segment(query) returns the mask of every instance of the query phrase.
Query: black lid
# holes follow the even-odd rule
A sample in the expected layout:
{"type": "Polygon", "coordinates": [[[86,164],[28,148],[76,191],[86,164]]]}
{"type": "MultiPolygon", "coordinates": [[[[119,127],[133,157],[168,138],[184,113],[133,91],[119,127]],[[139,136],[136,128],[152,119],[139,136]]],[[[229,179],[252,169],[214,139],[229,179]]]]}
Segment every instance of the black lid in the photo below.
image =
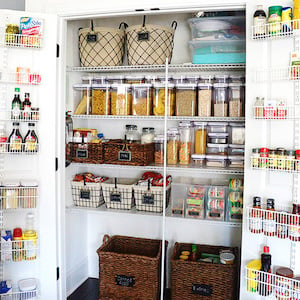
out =
{"type": "Polygon", "coordinates": [[[267,201],[267,208],[272,208],[273,210],[274,206],[274,199],[270,198],[268,198],[267,201]]]}
{"type": "Polygon", "coordinates": [[[28,126],[35,126],[35,123],[28,123],[28,126]]]}
{"type": "Polygon", "coordinates": [[[125,125],[126,129],[137,129],[137,125],[131,125],[127,124],[129,125],[125,125]]]}
{"type": "Polygon", "coordinates": [[[30,93],[25,93],[25,97],[29,97],[30,95],[30,93]]]}
{"type": "Polygon", "coordinates": [[[253,198],[253,206],[261,206],[261,197],[256,196],[254,197],[253,198]]]}
{"type": "Polygon", "coordinates": [[[13,126],[19,126],[19,122],[13,122],[13,126]]]}
{"type": "Polygon", "coordinates": [[[154,131],[154,128],[152,127],[143,127],[142,130],[142,132],[149,132],[154,131]]]}

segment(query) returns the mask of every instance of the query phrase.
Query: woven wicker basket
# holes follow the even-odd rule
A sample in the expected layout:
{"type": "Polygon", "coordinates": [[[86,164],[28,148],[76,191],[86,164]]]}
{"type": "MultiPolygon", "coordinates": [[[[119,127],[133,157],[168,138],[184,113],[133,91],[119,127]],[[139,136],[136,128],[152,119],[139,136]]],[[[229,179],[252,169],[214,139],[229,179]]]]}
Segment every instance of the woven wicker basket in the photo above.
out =
{"type": "Polygon", "coordinates": [[[104,157],[105,163],[110,164],[128,165],[141,166],[145,166],[153,163],[154,159],[154,144],[152,143],[148,144],[128,143],[122,140],[116,139],[118,140],[111,140],[108,142],[104,143],[104,157]]]}
{"type": "Polygon", "coordinates": [[[72,162],[81,163],[102,164],[103,162],[103,144],[101,143],[93,143],[83,144],[70,142],[69,145],[70,150],[71,154],[71,160],[72,162]]]}
{"type": "Polygon", "coordinates": [[[106,235],[103,240],[103,245],[97,251],[99,258],[99,299],[111,299],[115,300],[119,299],[142,300],[155,300],[160,298],[160,284],[162,244],[161,240],[157,240],[120,236],[115,236],[109,237],[106,235]]]}
{"type": "Polygon", "coordinates": [[[184,261],[178,259],[182,251],[186,250],[191,252],[192,244],[179,243],[175,243],[174,249],[174,253],[171,259],[171,290],[172,300],[181,300],[185,299],[194,300],[205,300],[209,299],[218,300],[237,300],[238,282],[238,249],[219,246],[197,245],[197,254],[203,253],[218,254],[221,249],[230,249],[235,255],[236,259],[234,265],[227,265],[202,262],[184,261]]]}

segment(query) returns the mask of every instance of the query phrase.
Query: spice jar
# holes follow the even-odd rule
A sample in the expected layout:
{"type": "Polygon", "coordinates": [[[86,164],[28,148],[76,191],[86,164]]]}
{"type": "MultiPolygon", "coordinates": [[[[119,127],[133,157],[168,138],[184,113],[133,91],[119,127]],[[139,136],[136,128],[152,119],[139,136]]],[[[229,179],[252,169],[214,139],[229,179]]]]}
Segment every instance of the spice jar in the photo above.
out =
{"type": "Polygon", "coordinates": [[[91,113],[94,115],[109,115],[110,113],[110,86],[107,84],[97,85],[99,84],[93,84],[92,87],[92,108],[91,113]]]}
{"type": "Polygon", "coordinates": [[[228,115],[228,98],[227,94],[228,85],[224,83],[216,83],[213,85],[214,89],[214,93],[213,106],[214,116],[217,117],[227,117],[228,115]]]}
{"type": "Polygon", "coordinates": [[[284,267],[283,267],[276,269],[276,275],[278,275],[278,277],[276,277],[276,286],[275,293],[276,299],[281,300],[291,300],[292,294],[291,290],[293,286],[293,285],[290,279],[293,278],[294,274],[292,270],[288,268],[284,267]]]}
{"type": "Polygon", "coordinates": [[[291,171],[292,171],[296,168],[294,166],[295,156],[295,151],[293,150],[287,150],[286,153],[286,170],[291,171]]]}
{"type": "Polygon", "coordinates": [[[208,83],[199,83],[198,86],[198,116],[203,117],[209,117],[211,116],[212,88],[212,84],[208,83]]]}
{"type": "Polygon", "coordinates": [[[251,160],[252,164],[252,168],[258,168],[260,167],[259,163],[260,157],[260,149],[258,148],[253,148],[252,151],[252,156],[251,160]]]}
{"type": "Polygon", "coordinates": [[[39,108],[32,107],[31,110],[31,120],[36,121],[40,120],[39,119],[39,108]]]}
{"type": "Polygon", "coordinates": [[[300,151],[299,149],[295,151],[295,171],[299,172],[300,170],[300,151]]]}
{"type": "Polygon", "coordinates": [[[167,153],[167,164],[171,165],[175,165],[178,163],[179,145],[179,133],[177,128],[170,128],[168,131],[167,136],[168,134],[167,153]]]}
{"type": "Polygon", "coordinates": [[[267,168],[268,166],[269,149],[267,148],[260,148],[260,155],[259,164],[259,168],[267,168]]]}
{"type": "Polygon", "coordinates": [[[278,165],[277,154],[276,150],[272,149],[269,150],[268,161],[268,168],[271,169],[277,169],[278,165]]]}
{"type": "Polygon", "coordinates": [[[276,34],[280,32],[281,30],[281,25],[280,23],[282,19],[282,6],[270,6],[269,9],[268,26],[268,30],[269,34],[276,34]]]}
{"type": "Polygon", "coordinates": [[[293,216],[290,218],[289,234],[289,238],[291,241],[298,242],[300,241],[300,205],[294,204],[293,203],[293,208],[292,212],[293,216]]]}
{"type": "Polygon", "coordinates": [[[111,114],[114,115],[131,115],[132,96],[131,91],[131,85],[125,84],[113,84],[111,87],[111,114]]]}
{"type": "Polygon", "coordinates": [[[296,300],[300,300],[300,277],[296,277],[294,278],[293,289],[293,298],[291,299],[296,300]]]}
{"type": "Polygon", "coordinates": [[[152,115],[152,99],[153,95],[152,90],[152,85],[150,84],[133,84],[132,87],[132,94],[133,98],[132,103],[132,115],[134,115],[147,116],[152,115]]]}
{"type": "Polygon", "coordinates": [[[140,142],[140,139],[141,141],[140,135],[137,129],[137,125],[126,125],[125,128],[126,128],[125,133],[125,140],[126,140],[130,143],[136,142],[140,142]]]}
{"type": "MultiPolygon", "coordinates": [[[[165,114],[165,85],[160,83],[154,85],[154,92],[153,107],[153,111],[154,115],[159,116],[164,116],[165,114]]],[[[173,116],[175,112],[175,97],[174,84],[168,84],[167,91],[168,91],[166,108],[167,106],[167,115],[169,116],[173,116]]]]}
{"type": "Polygon", "coordinates": [[[179,125],[180,142],[179,147],[179,164],[184,165],[188,165],[190,162],[191,157],[192,141],[192,123],[190,122],[180,122],[179,125]]]}
{"type": "Polygon", "coordinates": [[[249,229],[252,233],[259,234],[263,232],[263,215],[261,209],[261,197],[256,196],[254,197],[253,198],[253,208],[250,212],[249,217],[249,229]]]}
{"type": "Polygon", "coordinates": [[[194,122],[194,130],[195,134],[194,139],[195,149],[194,153],[197,154],[205,154],[206,152],[206,145],[207,127],[207,123],[203,122],[194,122]]]}
{"type": "Polygon", "coordinates": [[[241,84],[239,83],[230,83],[229,86],[229,117],[242,117],[242,115],[243,107],[242,109],[241,84]]]}
{"type": "Polygon", "coordinates": [[[280,170],[284,170],[286,165],[286,150],[282,148],[278,148],[276,149],[277,161],[277,168],[280,170]]]}
{"type": "Polygon", "coordinates": [[[254,110],[255,118],[258,119],[263,119],[264,117],[264,98],[258,97],[256,97],[256,100],[254,106],[254,110]]]}
{"type": "Polygon", "coordinates": [[[268,200],[267,198],[267,206],[266,211],[263,216],[263,229],[264,235],[269,236],[275,236],[276,232],[276,221],[274,212],[275,210],[274,203],[274,199],[269,198],[268,200]]]}
{"type": "Polygon", "coordinates": [[[286,214],[286,212],[282,211],[283,212],[279,212],[279,213],[277,216],[277,223],[276,227],[277,235],[278,238],[284,239],[288,237],[288,218],[286,214]]]}
{"type": "Polygon", "coordinates": [[[145,144],[152,143],[155,137],[155,131],[153,127],[146,127],[142,128],[141,144],[145,144]]]}
{"type": "Polygon", "coordinates": [[[162,134],[158,135],[154,138],[155,149],[154,152],[154,160],[155,164],[163,164],[164,162],[164,135],[162,134]]]}
{"type": "Polygon", "coordinates": [[[177,84],[176,87],[176,116],[195,116],[196,114],[196,94],[197,96],[196,89],[196,84],[177,84]]]}

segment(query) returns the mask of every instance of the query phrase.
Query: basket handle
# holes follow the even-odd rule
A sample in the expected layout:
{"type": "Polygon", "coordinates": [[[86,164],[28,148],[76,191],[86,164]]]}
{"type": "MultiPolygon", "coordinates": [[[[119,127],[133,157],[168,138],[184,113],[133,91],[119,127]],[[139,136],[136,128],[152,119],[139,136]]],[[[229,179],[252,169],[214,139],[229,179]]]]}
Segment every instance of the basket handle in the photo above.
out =
{"type": "Polygon", "coordinates": [[[86,186],[86,179],[84,174],[83,177],[84,186],[86,186]]]}
{"type": "Polygon", "coordinates": [[[114,179],[115,189],[117,189],[117,178],[115,177],[114,179]]]}
{"type": "Polygon", "coordinates": [[[124,22],[121,22],[119,26],[119,28],[120,30],[123,24],[124,29],[128,28],[128,24],[124,22]]]}
{"type": "Polygon", "coordinates": [[[93,20],[89,21],[91,22],[91,31],[94,31],[94,25],[93,20]]]}
{"type": "Polygon", "coordinates": [[[107,234],[106,233],[103,237],[103,244],[109,243],[107,242],[110,240],[110,236],[107,234]]]}
{"type": "Polygon", "coordinates": [[[142,27],[144,28],[145,27],[146,19],[146,15],[143,16],[143,20],[142,27]]]}
{"type": "Polygon", "coordinates": [[[148,180],[148,191],[150,191],[151,182],[150,181],[150,177],[148,180]]]}
{"type": "Polygon", "coordinates": [[[178,25],[177,21],[173,21],[171,25],[171,26],[175,31],[177,29],[177,25],[178,25]]]}

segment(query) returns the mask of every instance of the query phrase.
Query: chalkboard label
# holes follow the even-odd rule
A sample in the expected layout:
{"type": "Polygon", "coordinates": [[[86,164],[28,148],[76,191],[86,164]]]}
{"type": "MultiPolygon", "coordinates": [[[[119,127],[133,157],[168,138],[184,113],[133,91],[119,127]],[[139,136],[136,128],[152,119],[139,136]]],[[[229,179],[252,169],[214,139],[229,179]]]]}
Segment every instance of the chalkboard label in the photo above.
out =
{"type": "Polygon", "coordinates": [[[221,216],[220,213],[209,213],[209,216],[215,218],[219,218],[221,216]]]}
{"type": "Polygon", "coordinates": [[[201,214],[197,211],[189,211],[188,214],[190,216],[198,216],[201,214]]]}
{"type": "Polygon", "coordinates": [[[207,285],[203,284],[193,284],[192,289],[193,294],[196,294],[204,296],[211,296],[213,292],[212,286],[207,285]]]}
{"type": "Polygon", "coordinates": [[[183,210],[181,209],[172,209],[172,214],[177,215],[183,215],[183,210]]]}
{"type": "Polygon", "coordinates": [[[77,149],[76,152],[76,156],[77,158],[86,159],[88,158],[88,150],[84,149],[77,149]]]}
{"type": "Polygon", "coordinates": [[[150,33],[148,32],[138,32],[138,41],[149,41],[150,33]]]}
{"type": "Polygon", "coordinates": [[[129,151],[119,151],[118,158],[119,161],[131,161],[131,152],[129,151]]]}
{"type": "Polygon", "coordinates": [[[110,201],[113,202],[121,202],[121,194],[119,193],[111,193],[110,196],[110,201]]]}
{"type": "Polygon", "coordinates": [[[90,199],[90,191],[88,190],[81,190],[80,193],[80,198],[83,199],[90,199]]]}
{"type": "Polygon", "coordinates": [[[242,219],[242,215],[240,214],[231,214],[231,219],[241,220],[242,219]]]}
{"type": "Polygon", "coordinates": [[[133,287],[135,283],[135,278],[132,276],[120,275],[116,275],[115,279],[116,283],[116,285],[127,287],[133,287]]]}
{"type": "Polygon", "coordinates": [[[87,37],[87,42],[96,42],[97,40],[97,35],[95,34],[88,34],[87,37]]]}
{"type": "Polygon", "coordinates": [[[144,204],[148,204],[153,205],[154,203],[154,195],[152,194],[144,194],[143,197],[142,203],[144,204]]]}

